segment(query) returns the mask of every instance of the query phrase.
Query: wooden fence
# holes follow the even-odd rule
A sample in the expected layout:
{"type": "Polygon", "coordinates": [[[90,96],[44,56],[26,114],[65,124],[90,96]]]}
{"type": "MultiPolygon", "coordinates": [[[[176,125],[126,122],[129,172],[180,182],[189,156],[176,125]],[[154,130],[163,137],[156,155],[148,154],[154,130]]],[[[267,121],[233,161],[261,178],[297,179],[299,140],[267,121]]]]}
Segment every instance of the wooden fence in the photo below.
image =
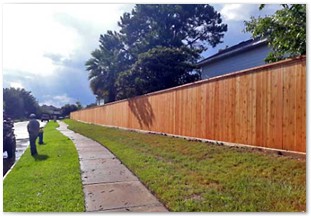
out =
{"type": "Polygon", "coordinates": [[[306,152],[306,57],[301,57],[296,59],[286,60],[238,72],[232,74],[201,81],[141,96],[71,113],[71,119],[102,125],[113,126],[159,132],[241,144],[302,152],[306,152]]]}

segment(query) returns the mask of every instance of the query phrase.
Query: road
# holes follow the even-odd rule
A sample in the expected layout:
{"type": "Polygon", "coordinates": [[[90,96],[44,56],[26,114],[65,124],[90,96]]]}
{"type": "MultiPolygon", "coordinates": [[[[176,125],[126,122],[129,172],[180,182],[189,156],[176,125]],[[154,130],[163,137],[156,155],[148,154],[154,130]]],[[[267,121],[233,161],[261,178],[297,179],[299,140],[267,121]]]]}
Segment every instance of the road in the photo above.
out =
{"type": "MultiPolygon", "coordinates": [[[[16,139],[16,155],[15,160],[11,160],[7,159],[7,155],[5,151],[3,154],[3,177],[7,171],[16,163],[25,151],[27,148],[29,144],[29,139],[27,129],[28,120],[24,122],[20,122],[14,123],[14,132],[16,139]]],[[[46,124],[46,122],[43,122],[39,121],[40,123],[40,127],[44,127],[46,124]]]]}

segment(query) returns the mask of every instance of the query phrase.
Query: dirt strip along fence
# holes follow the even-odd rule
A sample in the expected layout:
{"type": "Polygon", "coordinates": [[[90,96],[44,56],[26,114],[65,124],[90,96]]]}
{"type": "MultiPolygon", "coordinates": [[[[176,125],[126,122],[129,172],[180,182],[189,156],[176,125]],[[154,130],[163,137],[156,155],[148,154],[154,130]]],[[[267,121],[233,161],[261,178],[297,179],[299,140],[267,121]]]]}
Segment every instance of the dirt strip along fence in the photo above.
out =
{"type": "Polygon", "coordinates": [[[71,113],[72,119],[95,124],[158,132],[163,133],[207,139],[256,146],[302,152],[306,152],[306,57],[301,57],[294,59],[286,60],[206,80],[152,93],[126,100],[119,101],[91,108],[85,109],[71,113]]]}

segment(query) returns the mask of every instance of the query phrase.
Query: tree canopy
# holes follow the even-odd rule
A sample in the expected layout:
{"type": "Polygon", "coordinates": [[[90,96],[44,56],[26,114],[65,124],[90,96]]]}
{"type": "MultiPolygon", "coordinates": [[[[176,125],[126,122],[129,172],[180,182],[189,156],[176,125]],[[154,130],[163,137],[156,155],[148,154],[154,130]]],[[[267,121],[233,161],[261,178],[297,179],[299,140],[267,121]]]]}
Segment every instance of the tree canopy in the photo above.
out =
{"type": "Polygon", "coordinates": [[[82,107],[80,103],[81,102],[76,102],[76,104],[65,104],[65,105],[61,107],[61,112],[63,116],[69,116],[71,112],[72,112],[82,109],[82,107]]]}
{"type": "Polygon", "coordinates": [[[86,63],[86,68],[89,73],[90,86],[94,94],[99,98],[104,98],[108,102],[124,98],[138,95],[194,81],[200,79],[200,72],[194,69],[194,64],[198,59],[203,51],[207,50],[208,46],[215,47],[221,40],[227,30],[227,25],[223,24],[220,14],[215,11],[213,7],[207,4],[154,4],[150,5],[146,4],[137,4],[130,13],[125,13],[120,18],[118,24],[120,28],[118,32],[109,31],[105,34],[100,36],[99,47],[91,53],[91,57],[86,63]]]}
{"type": "Polygon", "coordinates": [[[4,88],[3,91],[3,99],[5,106],[4,105],[4,110],[8,116],[14,119],[19,119],[28,118],[31,113],[38,115],[40,114],[40,109],[37,101],[30,91],[26,91],[25,89],[17,88],[18,89],[12,88],[4,88]]]}
{"type": "MultiPolygon", "coordinates": [[[[246,28],[245,30],[252,33],[254,38],[255,37],[267,38],[268,44],[272,49],[272,51],[266,59],[267,62],[272,62],[277,61],[283,59],[287,57],[292,57],[306,54],[306,4],[293,4],[291,5],[283,4],[281,9],[276,11],[274,15],[264,17],[260,17],[256,18],[252,17],[250,21],[245,21],[246,28]]],[[[263,9],[265,5],[261,5],[259,9],[263,9]]]]}
{"type": "Polygon", "coordinates": [[[131,97],[131,96],[140,95],[167,88],[194,81],[199,79],[199,73],[191,73],[195,67],[188,60],[193,56],[189,49],[181,50],[178,48],[156,47],[138,56],[138,60],[134,63],[130,70],[121,73],[117,80],[117,99],[131,97]]]}

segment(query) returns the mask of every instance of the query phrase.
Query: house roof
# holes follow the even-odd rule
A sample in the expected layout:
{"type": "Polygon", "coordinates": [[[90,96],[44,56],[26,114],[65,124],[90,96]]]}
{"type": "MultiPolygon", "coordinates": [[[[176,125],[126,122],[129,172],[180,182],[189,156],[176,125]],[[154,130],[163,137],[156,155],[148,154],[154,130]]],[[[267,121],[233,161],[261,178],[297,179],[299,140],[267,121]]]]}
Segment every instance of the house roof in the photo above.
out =
{"type": "Polygon", "coordinates": [[[251,39],[244,41],[240,42],[240,43],[219,51],[215,54],[198,62],[197,65],[198,66],[202,66],[213,61],[222,59],[230,55],[238,54],[238,53],[246,51],[262,45],[267,43],[267,39],[254,38],[256,39],[251,39]]]}

